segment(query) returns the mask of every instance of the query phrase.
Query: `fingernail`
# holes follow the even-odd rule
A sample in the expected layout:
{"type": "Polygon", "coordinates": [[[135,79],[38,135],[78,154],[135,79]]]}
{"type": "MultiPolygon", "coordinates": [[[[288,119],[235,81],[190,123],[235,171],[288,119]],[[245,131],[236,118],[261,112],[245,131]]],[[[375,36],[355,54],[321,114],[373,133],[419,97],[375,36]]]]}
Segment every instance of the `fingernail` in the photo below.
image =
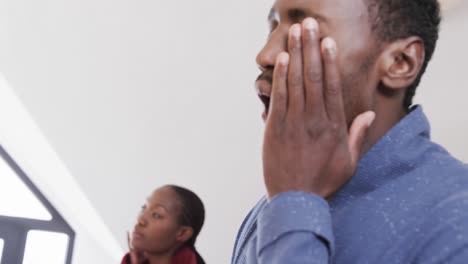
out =
{"type": "Polygon", "coordinates": [[[287,53],[283,52],[281,52],[278,56],[278,62],[282,65],[284,66],[288,64],[289,60],[289,55],[287,53]]]}
{"type": "Polygon", "coordinates": [[[332,39],[328,37],[323,40],[323,43],[325,47],[330,54],[331,55],[335,55],[336,53],[336,42],[332,39]]]}
{"type": "Polygon", "coordinates": [[[305,19],[303,24],[306,29],[310,31],[316,31],[316,30],[318,27],[318,25],[315,19],[311,18],[307,18],[305,19]]]}
{"type": "Polygon", "coordinates": [[[293,25],[291,29],[291,32],[294,37],[299,38],[301,35],[301,29],[299,25],[293,25]]]}
{"type": "Polygon", "coordinates": [[[375,119],[376,115],[375,112],[371,112],[367,115],[369,115],[369,117],[368,121],[367,126],[370,127],[375,119]]]}

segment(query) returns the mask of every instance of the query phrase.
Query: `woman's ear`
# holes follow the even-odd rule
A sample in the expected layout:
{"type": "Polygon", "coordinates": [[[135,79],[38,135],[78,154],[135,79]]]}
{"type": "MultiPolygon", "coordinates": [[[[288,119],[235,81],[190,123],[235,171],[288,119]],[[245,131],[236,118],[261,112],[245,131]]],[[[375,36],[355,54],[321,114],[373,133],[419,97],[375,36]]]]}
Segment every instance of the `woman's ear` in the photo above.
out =
{"type": "Polygon", "coordinates": [[[400,89],[404,89],[410,86],[416,79],[418,77],[425,59],[425,50],[423,41],[418,37],[411,37],[398,40],[386,45],[379,62],[379,67],[382,74],[382,78],[381,81],[384,85],[387,88],[395,91],[400,89]]]}
{"type": "Polygon", "coordinates": [[[193,235],[193,228],[189,226],[181,226],[178,231],[176,237],[177,241],[184,243],[185,242],[189,240],[193,235]]]}

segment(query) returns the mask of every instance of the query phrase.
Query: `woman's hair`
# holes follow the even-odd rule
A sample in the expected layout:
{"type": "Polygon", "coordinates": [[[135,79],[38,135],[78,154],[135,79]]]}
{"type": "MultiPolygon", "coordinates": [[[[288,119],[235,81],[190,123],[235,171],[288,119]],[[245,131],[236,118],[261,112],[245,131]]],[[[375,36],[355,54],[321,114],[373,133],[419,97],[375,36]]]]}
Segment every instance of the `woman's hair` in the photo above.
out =
{"type": "Polygon", "coordinates": [[[197,264],[203,264],[205,263],[195,248],[195,244],[197,237],[201,230],[204,223],[205,215],[205,211],[203,203],[199,197],[193,192],[185,188],[179,186],[173,185],[166,185],[170,188],[175,192],[179,199],[182,205],[182,213],[180,216],[180,223],[183,225],[189,226],[193,228],[193,234],[191,238],[185,242],[185,246],[187,246],[194,250],[197,256],[197,264]]]}

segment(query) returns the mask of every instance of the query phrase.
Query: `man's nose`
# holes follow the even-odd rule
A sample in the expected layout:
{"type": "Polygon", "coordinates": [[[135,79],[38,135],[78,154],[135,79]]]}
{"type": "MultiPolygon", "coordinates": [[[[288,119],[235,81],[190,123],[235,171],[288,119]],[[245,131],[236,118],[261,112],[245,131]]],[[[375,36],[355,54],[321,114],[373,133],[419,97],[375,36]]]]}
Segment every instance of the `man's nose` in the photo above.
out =
{"type": "Polygon", "coordinates": [[[287,51],[288,29],[281,28],[277,28],[272,32],[267,41],[265,45],[256,57],[256,61],[258,65],[261,69],[266,69],[274,67],[276,59],[280,52],[287,51]]]}

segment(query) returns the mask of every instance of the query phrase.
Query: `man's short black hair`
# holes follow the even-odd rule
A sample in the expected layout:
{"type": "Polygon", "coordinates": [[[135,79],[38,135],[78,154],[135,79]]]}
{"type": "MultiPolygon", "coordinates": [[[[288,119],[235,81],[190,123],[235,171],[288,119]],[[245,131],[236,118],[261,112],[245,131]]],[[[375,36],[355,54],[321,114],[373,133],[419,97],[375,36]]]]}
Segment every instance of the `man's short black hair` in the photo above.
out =
{"type": "Polygon", "coordinates": [[[404,109],[408,109],[412,104],[412,100],[415,94],[415,91],[420,82],[422,77],[433,54],[435,49],[439,34],[439,26],[441,19],[439,2],[436,0],[365,0],[368,4],[372,28],[380,42],[389,42],[414,36],[420,37],[424,43],[425,51],[425,58],[420,72],[415,81],[407,89],[403,104],[404,109]]]}

